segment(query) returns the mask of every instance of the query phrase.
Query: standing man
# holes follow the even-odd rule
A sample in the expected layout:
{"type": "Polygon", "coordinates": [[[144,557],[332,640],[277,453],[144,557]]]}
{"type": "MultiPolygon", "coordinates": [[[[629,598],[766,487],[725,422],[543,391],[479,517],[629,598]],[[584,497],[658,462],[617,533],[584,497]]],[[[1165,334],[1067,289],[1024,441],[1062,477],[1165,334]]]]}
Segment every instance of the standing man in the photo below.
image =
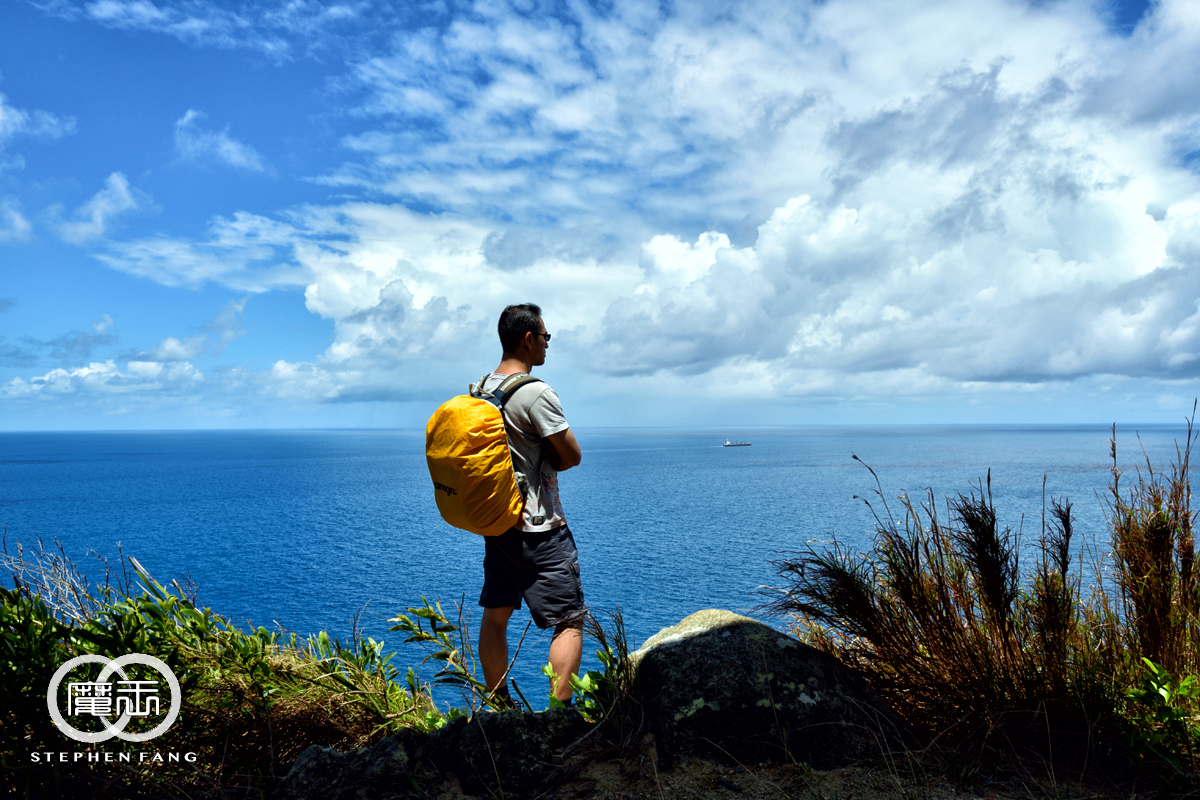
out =
{"type": "MultiPolygon", "coordinates": [[[[512,704],[504,677],[508,664],[507,626],[511,615],[526,600],[534,623],[541,629],[555,627],[548,658],[557,677],[555,696],[566,703],[571,697],[570,674],[577,674],[581,663],[584,604],[576,546],[561,507],[556,473],[579,465],[582,451],[566,421],[558,395],[545,382],[535,381],[519,387],[505,404],[504,414],[515,473],[526,480],[526,500],[520,522],[502,535],[485,537],[484,583],[479,602],[483,609],[478,652],[488,689],[512,704]]],[[[506,306],[497,325],[503,351],[501,363],[481,382],[483,391],[492,391],[510,374],[531,373],[534,366],[544,365],[551,334],[546,331],[539,306],[531,303],[506,306]]]]}

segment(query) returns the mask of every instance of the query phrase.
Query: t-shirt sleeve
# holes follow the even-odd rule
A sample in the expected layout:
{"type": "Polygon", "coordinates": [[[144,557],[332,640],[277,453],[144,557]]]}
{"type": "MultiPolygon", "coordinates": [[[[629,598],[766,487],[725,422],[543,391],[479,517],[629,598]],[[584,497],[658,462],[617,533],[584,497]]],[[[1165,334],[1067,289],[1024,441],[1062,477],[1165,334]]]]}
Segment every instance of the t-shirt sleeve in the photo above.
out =
{"type": "Polygon", "coordinates": [[[538,435],[544,438],[569,428],[558,396],[552,388],[546,387],[529,407],[529,416],[531,424],[538,435]]]}

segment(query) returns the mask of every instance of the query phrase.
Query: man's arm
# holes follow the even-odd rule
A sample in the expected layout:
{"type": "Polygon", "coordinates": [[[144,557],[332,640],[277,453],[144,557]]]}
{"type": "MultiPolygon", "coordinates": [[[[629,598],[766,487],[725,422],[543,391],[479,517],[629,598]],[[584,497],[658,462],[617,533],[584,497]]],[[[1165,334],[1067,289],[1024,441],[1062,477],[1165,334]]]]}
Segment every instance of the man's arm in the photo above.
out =
{"type": "Polygon", "coordinates": [[[546,437],[546,441],[550,442],[552,448],[547,454],[547,458],[551,466],[558,471],[563,471],[571,468],[581,463],[581,449],[570,428],[564,430],[546,437]]]}

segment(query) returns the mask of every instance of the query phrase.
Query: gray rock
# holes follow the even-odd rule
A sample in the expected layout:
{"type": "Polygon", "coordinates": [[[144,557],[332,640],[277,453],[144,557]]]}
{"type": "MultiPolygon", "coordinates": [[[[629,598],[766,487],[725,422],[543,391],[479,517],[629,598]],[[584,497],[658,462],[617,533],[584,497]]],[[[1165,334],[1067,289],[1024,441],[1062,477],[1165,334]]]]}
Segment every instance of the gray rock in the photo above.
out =
{"type": "Polygon", "coordinates": [[[833,657],[754,620],[723,610],[704,610],[691,615],[674,626],[661,630],[631,656],[639,665],[639,679],[648,728],[654,735],[659,759],[668,769],[680,756],[692,755],[745,764],[798,760],[824,770],[879,753],[903,740],[903,723],[869,688],[861,676],[833,657]]]}
{"type": "Polygon", "coordinates": [[[285,800],[369,800],[421,794],[418,789],[439,783],[447,773],[455,776],[463,792],[474,795],[516,797],[529,796],[545,788],[562,768],[562,752],[593,728],[573,709],[557,709],[539,713],[516,711],[477,714],[474,718],[454,720],[438,731],[428,735],[406,730],[349,754],[316,745],[303,751],[274,795],[285,800]]]}
{"type": "Polygon", "coordinates": [[[415,757],[422,741],[428,736],[406,729],[371,746],[347,753],[319,745],[312,745],[301,753],[284,779],[276,788],[273,796],[293,800],[364,800],[400,795],[413,788],[414,781],[422,782],[429,779],[415,757]]]}
{"type": "MultiPolygon", "coordinates": [[[[692,755],[745,764],[796,759],[823,770],[873,755],[902,740],[903,723],[869,689],[862,678],[837,660],[759,622],[725,611],[700,611],[652,637],[632,657],[638,664],[642,707],[662,765],[669,769],[681,756],[692,755]]],[[[594,729],[572,708],[537,713],[514,711],[461,718],[430,735],[406,730],[349,754],[316,745],[303,752],[273,795],[284,800],[367,800],[426,795],[453,774],[464,793],[477,796],[527,797],[539,794],[565,774],[564,752],[594,729]]]]}
{"type": "Polygon", "coordinates": [[[456,774],[463,790],[472,794],[493,795],[520,796],[534,793],[555,777],[562,763],[562,751],[593,729],[575,709],[553,709],[539,713],[517,711],[479,715],[471,720],[457,720],[436,733],[444,742],[430,747],[431,761],[442,770],[456,774]]]}

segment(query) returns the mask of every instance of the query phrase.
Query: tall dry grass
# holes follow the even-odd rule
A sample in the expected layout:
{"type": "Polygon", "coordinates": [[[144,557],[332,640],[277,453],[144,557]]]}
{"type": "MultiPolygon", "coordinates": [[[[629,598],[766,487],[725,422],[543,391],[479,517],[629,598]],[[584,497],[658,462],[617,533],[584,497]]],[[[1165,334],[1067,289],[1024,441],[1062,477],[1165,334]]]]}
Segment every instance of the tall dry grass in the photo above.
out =
{"type": "Polygon", "coordinates": [[[1195,437],[1190,419],[1186,441],[1177,447],[1176,459],[1166,471],[1156,469],[1147,457],[1122,492],[1123,475],[1116,465],[1115,430],[1112,447],[1113,468],[1108,501],[1116,591],[1108,606],[1119,615],[1122,623],[1119,627],[1123,648],[1156,662],[1175,674],[1194,674],[1200,667],[1200,577],[1195,569],[1196,551],[1194,532],[1196,513],[1191,509],[1190,456],[1195,437]]]}
{"type": "Polygon", "coordinates": [[[858,668],[917,730],[963,747],[1022,756],[1049,769],[1066,766],[1083,774],[1149,767],[1195,788],[1194,731],[1187,722],[1198,709],[1182,688],[1200,666],[1200,578],[1196,572],[1189,470],[1194,434],[1191,421],[1169,469],[1159,471],[1147,457],[1131,478],[1118,469],[1114,427],[1112,476],[1107,496],[1108,554],[1097,558],[1094,576],[1083,586],[1079,538],[1069,499],[1044,502],[1042,527],[1026,565],[1018,533],[999,524],[989,476],[967,493],[946,499],[943,514],[931,490],[920,503],[903,494],[894,516],[875,473],[877,499],[870,503],[876,524],[871,548],[857,553],[837,541],[787,556],[774,564],[784,581],[768,608],[790,618],[797,635],[858,668]],[[1143,657],[1162,667],[1173,683],[1151,682],[1143,657]],[[1149,709],[1146,699],[1162,696],[1167,704],[1149,709]],[[1165,736],[1169,723],[1183,733],[1165,736]]]}

